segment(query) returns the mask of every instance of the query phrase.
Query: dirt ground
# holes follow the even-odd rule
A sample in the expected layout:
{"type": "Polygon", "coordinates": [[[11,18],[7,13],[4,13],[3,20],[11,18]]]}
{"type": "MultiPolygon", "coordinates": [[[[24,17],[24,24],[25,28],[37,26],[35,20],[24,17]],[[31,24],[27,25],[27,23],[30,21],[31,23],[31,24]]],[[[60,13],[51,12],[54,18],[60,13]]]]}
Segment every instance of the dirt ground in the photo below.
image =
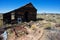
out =
{"type": "Polygon", "coordinates": [[[22,24],[22,26],[16,28],[16,32],[11,30],[10,31],[13,31],[10,34],[8,30],[8,39],[7,40],[60,40],[60,29],[57,28],[60,28],[60,27],[55,27],[56,23],[53,23],[53,22],[48,22],[44,20],[45,21],[29,22],[29,23],[26,23],[26,22],[24,24],[22,24]],[[17,35],[16,35],[16,32],[17,32],[17,35]],[[21,28],[19,29],[19,28],[21,28]],[[18,36],[17,35],[18,35],[18,36]]]}

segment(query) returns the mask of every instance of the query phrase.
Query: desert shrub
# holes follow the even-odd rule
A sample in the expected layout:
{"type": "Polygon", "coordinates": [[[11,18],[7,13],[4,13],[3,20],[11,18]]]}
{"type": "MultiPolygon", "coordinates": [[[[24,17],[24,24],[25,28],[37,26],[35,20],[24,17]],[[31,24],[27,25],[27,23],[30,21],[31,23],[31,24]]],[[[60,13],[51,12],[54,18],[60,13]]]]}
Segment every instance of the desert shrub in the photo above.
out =
{"type": "Polygon", "coordinates": [[[45,29],[51,29],[51,24],[49,23],[44,25],[45,29]]]}
{"type": "Polygon", "coordinates": [[[60,24],[57,24],[54,26],[59,27],[60,27],[60,24]]]}
{"type": "Polygon", "coordinates": [[[13,33],[13,30],[12,29],[8,29],[7,31],[9,34],[13,33]]]}
{"type": "Polygon", "coordinates": [[[45,20],[42,18],[38,18],[37,21],[40,20],[45,20]]]}
{"type": "Polygon", "coordinates": [[[36,25],[34,23],[31,27],[31,29],[35,29],[36,27],[36,25]]]}
{"type": "Polygon", "coordinates": [[[51,25],[52,24],[48,22],[48,23],[43,24],[44,27],[50,27],[51,25]]]}
{"type": "Polygon", "coordinates": [[[51,29],[51,23],[49,22],[44,24],[43,25],[44,29],[51,29]]]}
{"type": "Polygon", "coordinates": [[[51,27],[47,27],[44,29],[49,29],[47,30],[51,29],[51,27]]]}
{"type": "Polygon", "coordinates": [[[49,19],[46,21],[55,22],[57,21],[54,19],[49,19]]]}

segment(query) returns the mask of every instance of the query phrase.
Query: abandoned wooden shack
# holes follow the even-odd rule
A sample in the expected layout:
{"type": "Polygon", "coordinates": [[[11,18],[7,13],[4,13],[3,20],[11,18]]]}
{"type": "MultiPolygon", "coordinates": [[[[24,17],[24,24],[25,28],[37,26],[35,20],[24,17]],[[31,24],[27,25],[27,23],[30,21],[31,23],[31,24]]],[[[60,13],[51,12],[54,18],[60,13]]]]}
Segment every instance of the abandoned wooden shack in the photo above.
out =
{"type": "Polygon", "coordinates": [[[26,22],[33,20],[34,22],[36,20],[37,10],[32,4],[33,3],[30,3],[26,4],[26,5],[14,10],[7,13],[4,13],[3,16],[3,23],[6,24],[17,23],[21,21],[23,22],[27,21],[26,22]]]}

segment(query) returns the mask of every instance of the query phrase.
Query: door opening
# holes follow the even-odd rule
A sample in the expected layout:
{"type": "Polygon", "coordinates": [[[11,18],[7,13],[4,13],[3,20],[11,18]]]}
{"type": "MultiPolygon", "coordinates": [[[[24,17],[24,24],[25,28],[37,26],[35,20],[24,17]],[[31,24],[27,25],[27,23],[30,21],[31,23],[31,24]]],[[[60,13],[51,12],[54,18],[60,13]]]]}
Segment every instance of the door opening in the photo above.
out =
{"type": "Polygon", "coordinates": [[[27,23],[28,21],[28,12],[25,12],[24,16],[25,14],[24,18],[27,23]]]}

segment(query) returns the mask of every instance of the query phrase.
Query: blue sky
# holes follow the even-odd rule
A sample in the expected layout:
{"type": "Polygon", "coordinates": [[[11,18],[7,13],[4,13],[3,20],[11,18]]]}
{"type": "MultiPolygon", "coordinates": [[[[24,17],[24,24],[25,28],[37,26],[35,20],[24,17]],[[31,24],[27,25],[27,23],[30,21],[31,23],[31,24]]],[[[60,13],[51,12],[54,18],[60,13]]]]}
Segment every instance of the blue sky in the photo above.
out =
{"type": "Polygon", "coordinates": [[[30,2],[34,5],[37,10],[38,13],[60,13],[60,0],[0,0],[0,13],[5,13],[13,10],[20,7],[25,5],[29,3],[30,2]]]}

